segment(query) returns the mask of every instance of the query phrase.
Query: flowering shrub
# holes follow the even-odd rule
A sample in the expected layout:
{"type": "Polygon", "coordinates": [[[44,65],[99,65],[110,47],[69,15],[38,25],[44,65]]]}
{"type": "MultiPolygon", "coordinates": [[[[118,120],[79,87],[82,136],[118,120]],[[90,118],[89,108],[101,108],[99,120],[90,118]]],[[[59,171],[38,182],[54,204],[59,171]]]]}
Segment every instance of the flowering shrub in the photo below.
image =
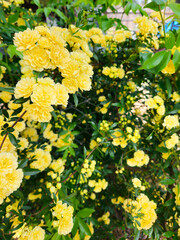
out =
{"type": "MultiPolygon", "coordinates": [[[[180,39],[179,31],[164,32],[164,17],[161,10],[166,6],[165,1],[152,1],[144,7],[156,10],[150,16],[137,4],[124,1],[123,6],[128,15],[128,7],[134,11],[139,9],[144,16],[138,17],[135,21],[139,30],[133,33],[127,29],[102,29],[88,25],[81,28],[72,24],[66,27],[59,21],[57,26],[48,26],[37,13],[21,11],[22,1],[2,1],[0,8],[2,16],[0,27],[2,53],[0,57],[0,98],[1,104],[0,127],[0,210],[0,239],[38,240],[49,239],[75,240],[102,239],[178,239],[180,231],[179,149],[180,145],[179,136],[180,126],[179,122],[180,104],[180,75],[179,71],[180,59],[180,39]],[[9,32],[2,31],[9,27],[9,32]],[[22,19],[18,19],[20,12],[22,19]]],[[[174,13],[174,18],[179,15],[179,5],[169,4],[174,13]]],[[[62,17],[55,7],[46,7],[45,16],[49,16],[47,8],[62,17]]],[[[43,14],[40,2],[36,0],[39,12],[43,14]]]]}

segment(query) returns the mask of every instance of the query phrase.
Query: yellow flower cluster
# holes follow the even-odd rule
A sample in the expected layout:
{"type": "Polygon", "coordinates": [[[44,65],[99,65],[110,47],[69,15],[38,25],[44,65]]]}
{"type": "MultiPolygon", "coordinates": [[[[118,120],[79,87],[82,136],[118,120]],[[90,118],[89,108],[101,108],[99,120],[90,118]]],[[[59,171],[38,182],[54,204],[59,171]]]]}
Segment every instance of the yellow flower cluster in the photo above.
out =
{"type": "Polygon", "coordinates": [[[119,204],[124,202],[124,198],[120,196],[116,198],[112,198],[111,201],[113,204],[119,204]]]}
{"type": "Polygon", "coordinates": [[[100,124],[100,129],[99,127],[100,131],[107,132],[109,130],[110,122],[109,122],[105,120],[103,120],[100,124]]]}
{"type": "Polygon", "coordinates": [[[7,8],[12,4],[16,5],[17,6],[21,5],[19,4],[24,4],[24,0],[11,0],[7,1],[3,0],[0,0],[0,2],[3,6],[3,7],[7,8]]]}
{"type": "Polygon", "coordinates": [[[133,142],[133,143],[137,143],[141,136],[140,137],[140,133],[139,129],[134,129],[134,132],[133,129],[131,127],[127,126],[126,128],[127,138],[129,140],[133,142]]]}
{"type": "Polygon", "coordinates": [[[162,70],[160,71],[165,74],[170,74],[170,75],[175,73],[176,72],[175,67],[172,60],[170,60],[166,67],[162,70]]]}
{"type": "Polygon", "coordinates": [[[127,145],[127,141],[123,136],[122,131],[121,133],[120,129],[115,129],[115,132],[113,134],[113,140],[112,144],[115,146],[119,146],[119,145],[123,148],[125,148],[127,145]]]}
{"type": "Polygon", "coordinates": [[[49,152],[39,148],[37,148],[34,152],[30,152],[28,155],[29,158],[35,159],[30,165],[31,168],[33,168],[37,169],[41,171],[45,170],[50,164],[52,159],[51,158],[51,154],[49,152]]]}
{"type": "Polygon", "coordinates": [[[141,186],[141,181],[137,178],[133,178],[132,181],[134,187],[136,188],[140,188],[141,186]]]}
{"type": "Polygon", "coordinates": [[[19,238],[17,239],[20,240],[35,240],[33,239],[40,240],[44,240],[45,238],[45,230],[43,229],[39,226],[37,226],[31,230],[27,227],[24,226],[24,229],[23,227],[22,232],[19,238]]]}
{"type": "Polygon", "coordinates": [[[99,44],[103,47],[106,47],[106,43],[105,36],[102,31],[101,29],[97,28],[92,28],[87,31],[85,33],[88,39],[88,41],[92,40],[95,44],[99,44]]]}
{"type": "Polygon", "coordinates": [[[149,33],[150,34],[156,35],[158,31],[158,26],[157,22],[154,21],[145,16],[141,16],[143,17],[137,17],[134,22],[137,23],[139,30],[140,34],[141,34],[145,37],[147,37],[149,33]]]}
{"type": "MultiPolygon", "coordinates": [[[[40,72],[47,69],[53,69],[58,68],[63,78],[62,83],[66,88],[69,93],[75,93],[79,89],[87,91],[91,89],[91,77],[93,73],[92,68],[90,64],[90,58],[92,55],[88,47],[87,39],[83,31],[71,25],[69,30],[58,27],[53,27],[49,28],[41,26],[37,26],[34,30],[28,29],[22,32],[15,33],[14,38],[14,43],[18,50],[23,52],[23,60],[21,60],[21,64],[23,67],[22,71],[25,75],[27,74],[32,74],[32,70],[38,71],[40,72]],[[66,45],[67,41],[74,51],[70,52],[67,50],[66,45]],[[79,50],[81,46],[83,50],[79,50]],[[84,39],[80,38],[84,36],[84,39]]],[[[64,97],[62,95],[62,100],[64,97]]]]}
{"type": "Polygon", "coordinates": [[[171,115],[173,116],[169,115],[165,117],[164,120],[163,126],[167,128],[169,130],[173,128],[179,127],[179,124],[178,115],[171,115]]]}
{"type": "Polygon", "coordinates": [[[179,136],[175,133],[170,137],[171,138],[167,140],[166,139],[165,144],[168,149],[174,148],[177,143],[178,145],[179,141],[179,136]]]}
{"type": "Polygon", "coordinates": [[[103,216],[98,218],[97,220],[100,222],[100,221],[104,221],[105,224],[108,225],[110,224],[110,219],[109,218],[110,214],[109,210],[108,212],[106,212],[103,216]]]}
{"type": "Polygon", "coordinates": [[[141,193],[136,199],[136,201],[131,199],[126,199],[124,202],[123,206],[125,210],[126,211],[130,213],[134,219],[133,218],[133,223],[139,230],[143,229],[147,230],[151,228],[154,222],[156,221],[157,217],[155,210],[157,207],[156,203],[153,203],[155,202],[149,200],[149,199],[146,195],[141,193]],[[137,220],[139,223],[139,224],[137,224],[137,220]],[[140,226],[139,225],[140,223],[140,226]]]}
{"type": "Polygon", "coordinates": [[[136,167],[142,167],[143,165],[147,165],[149,161],[149,157],[148,155],[144,153],[145,152],[141,150],[137,150],[134,154],[134,157],[127,160],[127,164],[132,167],[138,166],[136,167]]]}
{"type": "Polygon", "coordinates": [[[85,183],[83,182],[87,182],[87,179],[92,176],[93,171],[94,172],[96,164],[96,161],[94,160],[90,161],[92,160],[85,159],[83,166],[81,169],[81,171],[80,184],[85,183]]]}
{"type": "MultiPolygon", "coordinates": [[[[161,15],[159,11],[155,11],[151,13],[150,16],[150,17],[155,18],[157,18],[160,22],[161,20],[161,15]]],[[[164,18],[164,14],[162,13],[163,18],[164,18]]]]}
{"type": "Polygon", "coordinates": [[[173,94],[171,96],[173,101],[178,102],[180,102],[180,94],[176,93],[178,92],[173,92],[173,94]]]}
{"type": "Polygon", "coordinates": [[[17,169],[18,167],[17,155],[14,151],[13,153],[7,152],[1,152],[0,155],[0,204],[2,204],[3,200],[8,196],[19,188],[23,178],[23,173],[22,169],[17,169]]]}
{"type": "Polygon", "coordinates": [[[73,212],[74,210],[72,206],[67,206],[67,205],[65,202],[63,205],[62,201],[58,201],[55,207],[53,207],[52,212],[53,217],[57,219],[58,220],[53,220],[53,224],[52,222],[53,227],[58,227],[58,233],[61,235],[66,235],[70,233],[73,227],[73,212]]]}
{"type": "Polygon", "coordinates": [[[6,68],[4,66],[0,66],[0,80],[2,80],[2,79],[4,75],[2,75],[6,72],[6,68]]]}
{"type": "Polygon", "coordinates": [[[110,77],[111,78],[118,78],[122,79],[124,77],[125,73],[123,68],[118,68],[114,66],[110,67],[111,68],[107,67],[103,67],[102,73],[105,75],[110,77]]]}
{"type": "Polygon", "coordinates": [[[108,185],[108,182],[104,179],[100,180],[102,179],[98,179],[97,183],[95,180],[89,180],[88,184],[90,187],[94,187],[94,190],[93,191],[97,193],[101,192],[101,191],[106,189],[108,185]]]}
{"type": "Polygon", "coordinates": [[[28,109],[28,114],[31,119],[37,121],[41,122],[45,122],[50,121],[51,117],[50,111],[51,113],[53,110],[52,105],[60,105],[60,104],[66,107],[67,106],[67,102],[69,97],[68,92],[65,87],[61,84],[59,83],[55,83],[52,79],[48,77],[44,78],[38,78],[37,83],[36,82],[35,78],[31,77],[23,77],[17,84],[15,88],[15,97],[17,98],[26,97],[24,98],[30,97],[33,103],[29,105],[28,109]]]}
{"type": "Polygon", "coordinates": [[[156,109],[157,113],[157,114],[161,116],[165,114],[165,110],[164,101],[160,96],[154,96],[156,97],[147,99],[145,103],[149,109],[156,109]]]}
{"type": "Polygon", "coordinates": [[[180,206],[180,187],[178,183],[173,189],[173,193],[174,192],[176,196],[175,197],[175,201],[176,205],[180,206]]]}
{"type": "Polygon", "coordinates": [[[123,29],[119,29],[121,30],[116,30],[113,36],[113,39],[111,39],[118,43],[124,42],[127,38],[132,38],[132,36],[131,32],[123,29]]]}

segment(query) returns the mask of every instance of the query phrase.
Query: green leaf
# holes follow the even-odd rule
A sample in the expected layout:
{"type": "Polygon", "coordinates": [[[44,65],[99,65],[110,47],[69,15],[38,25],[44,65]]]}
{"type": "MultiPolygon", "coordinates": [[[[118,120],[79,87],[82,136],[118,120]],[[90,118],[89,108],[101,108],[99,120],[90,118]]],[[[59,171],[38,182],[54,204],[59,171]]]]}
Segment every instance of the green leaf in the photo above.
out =
{"type": "Polygon", "coordinates": [[[171,179],[164,179],[159,182],[162,184],[167,185],[171,185],[175,183],[175,180],[171,179]]]}
{"type": "Polygon", "coordinates": [[[168,149],[164,147],[156,147],[156,151],[163,153],[167,153],[168,151],[168,149]]]}
{"type": "Polygon", "coordinates": [[[90,215],[96,210],[89,208],[85,208],[81,210],[77,213],[77,216],[82,218],[89,217],[89,215],[90,215]]]}
{"type": "Polygon", "coordinates": [[[30,176],[38,174],[40,172],[42,172],[40,170],[31,168],[25,168],[23,169],[24,173],[25,176],[30,176]]]}
{"type": "Polygon", "coordinates": [[[167,6],[177,15],[180,16],[180,4],[176,3],[171,3],[167,6]]]}
{"type": "Polygon", "coordinates": [[[150,69],[148,71],[153,73],[156,74],[165,68],[169,62],[171,57],[171,51],[170,51],[166,52],[166,53],[163,59],[160,63],[160,64],[155,67],[156,68],[150,69]]]}
{"type": "Polygon", "coordinates": [[[167,2],[167,0],[152,0],[152,2],[154,2],[159,5],[163,4],[167,2]]]}
{"type": "Polygon", "coordinates": [[[14,93],[14,88],[12,87],[0,87],[0,91],[11,92],[9,93],[14,93]]]}
{"type": "Polygon", "coordinates": [[[22,111],[23,107],[22,106],[20,107],[15,110],[14,111],[11,116],[14,116],[18,114],[22,111]]]}
{"type": "Polygon", "coordinates": [[[147,140],[151,140],[153,135],[153,133],[152,131],[146,139],[147,140]]]}
{"type": "Polygon", "coordinates": [[[41,132],[44,132],[48,124],[48,122],[41,122],[41,132]]]}
{"type": "Polygon", "coordinates": [[[159,7],[157,3],[153,2],[151,2],[147,4],[143,7],[145,8],[148,8],[154,10],[155,11],[159,11],[159,7]]]}
{"type": "Polygon", "coordinates": [[[174,234],[174,232],[170,231],[163,233],[163,236],[166,237],[172,237],[174,234]]]}
{"type": "Polygon", "coordinates": [[[7,118],[9,118],[9,115],[6,109],[2,109],[2,114],[7,118]]]}
{"type": "Polygon", "coordinates": [[[27,165],[28,161],[28,159],[24,159],[20,161],[18,165],[18,168],[23,168],[27,165]]]}
{"type": "Polygon", "coordinates": [[[170,79],[168,78],[166,78],[166,87],[168,95],[168,98],[172,97],[171,96],[172,88],[170,81],[170,79]]]}
{"type": "Polygon", "coordinates": [[[39,0],[33,0],[33,1],[40,9],[41,5],[39,0]]]}
{"type": "Polygon", "coordinates": [[[143,65],[140,69],[149,69],[157,67],[157,65],[159,65],[163,60],[164,59],[167,52],[165,51],[162,51],[155,53],[152,57],[146,60],[143,65]]]}
{"type": "MultiPolygon", "coordinates": [[[[139,240],[140,236],[140,232],[137,228],[135,231],[135,233],[134,240],[139,240]]],[[[137,221],[136,220],[136,222],[137,222],[137,221]]]]}
{"type": "Polygon", "coordinates": [[[61,236],[57,233],[59,232],[57,232],[53,235],[52,240],[61,240],[61,236]]]}
{"type": "Polygon", "coordinates": [[[175,43],[175,37],[173,33],[174,32],[169,31],[166,35],[167,37],[166,38],[165,47],[168,49],[172,49],[174,47],[175,43]]]}
{"type": "Polygon", "coordinates": [[[59,17],[65,21],[67,21],[67,17],[65,16],[63,12],[62,12],[58,9],[54,9],[56,10],[53,10],[59,17]]]}
{"type": "Polygon", "coordinates": [[[6,19],[4,12],[1,6],[0,7],[0,15],[1,19],[5,24],[7,22],[6,19]]]}
{"type": "Polygon", "coordinates": [[[9,45],[7,49],[7,53],[9,54],[10,58],[14,58],[13,57],[16,53],[16,46],[14,45],[9,45]]]}
{"type": "Polygon", "coordinates": [[[180,31],[179,33],[176,40],[176,46],[179,47],[180,45],[180,31]]]}
{"type": "Polygon", "coordinates": [[[170,199],[166,201],[163,206],[165,207],[169,207],[169,206],[173,205],[174,201],[174,199],[170,199]]]}
{"type": "Polygon", "coordinates": [[[180,108],[180,103],[178,103],[174,105],[174,109],[166,113],[169,114],[174,114],[179,112],[180,108]]]}
{"type": "Polygon", "coordinates": [[[12,15],[9,15],[8,19],[8,23],[13,23],[17,21],[19,17],[19,13],[18,12],[12,15]]]}
{"type": "Polygon", "coordinates": [[[78,222],[80,230],[85,234],[91,236],[91,233],[88,226],[83,219],[82,219],[78,217],[78,222]]]}
{"type": "Polygon", "coordinates": [[[19,104],[23,103],[29,100],[29,98],[25,98],[21,97],[23,98],[16,99],[13,101],[14,103],[19,104]]]}
{"type": "Polygon", "coordinates": [[[52,11],[52,8],[50,7],[45,7],[44,10],[45,15],[47,18],[52,11]]]}
{"type": "Polygon", "coordinates": [[[175,71],[176,70],[179,68],[180,64],[180,51],[176,50],[173,56],[173,63],[175,67],[175,71]]]}
{"type": "Polygon", "coordinates": [[[18,147],[17,139],[16,138],[12,133],[8,133],[8,136],[11,142],[14,146],[18,147]]]}
{"type": "Polygon", "coordinates": [[[75,236],[78,229],[78,217],[75,216],[74,221],[73,227],[71,232],[73,236],[75,236]]]}
{"type": "Polygon", "coordinates": [[[73,94],[74,101],[76,108],[78,105],[78,98],[76,94],[73,94]]]}
{"type": "Polygon", "coordinates": [[[57,121],[57,116],[54,110],[53,112],[51,112],[52,115],[55,121],[57,121]]]}
{"type": "Polygon", "coordinates": [[[19,198],[24,199],[24,195],[23,194],[20,190],[15,190],[17,191],[13,192],[13,195],[17,198],[19,198]]]}

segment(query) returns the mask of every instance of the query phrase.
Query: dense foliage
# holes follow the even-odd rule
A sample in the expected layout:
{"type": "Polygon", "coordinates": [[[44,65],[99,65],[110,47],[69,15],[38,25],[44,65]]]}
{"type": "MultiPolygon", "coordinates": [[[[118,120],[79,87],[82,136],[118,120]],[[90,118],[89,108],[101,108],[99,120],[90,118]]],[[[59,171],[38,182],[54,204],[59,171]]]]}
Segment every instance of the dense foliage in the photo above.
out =
{"type": "MultiPolygon", "coordinates": [[[[45,1],[41,3],[37,0],[27,3],[23,1],[14,0],[12,1],[0,1],[0,33],[1,39],[0,50],[0,102],[1,106],[0,115],[0,235],[1,239],[37,240],[50,239],[56,240],[119,239],[178,239],[180,235],[180,185],[179,181],[180,161],[179,121],[180,105],[180,30],[172,30],[165,34],[165,20],[164,11],[168,3],[164,0],[152,1],[143,8],[134,1],[121,1],[126,15],[131,10],[135,13],[139,10],[143,16],[135,19],[138,31],[130,31],[117,19],[109,19],[104,14],[109,6],[113,12],[118,1],[45,1]],[[150,16],[144,11],[148,8],[153,10],[150,16]]],[[[179,4],[172,3],[168,5],[174,13],[170,21],[179,21],[180,11],[179,4]]]]}

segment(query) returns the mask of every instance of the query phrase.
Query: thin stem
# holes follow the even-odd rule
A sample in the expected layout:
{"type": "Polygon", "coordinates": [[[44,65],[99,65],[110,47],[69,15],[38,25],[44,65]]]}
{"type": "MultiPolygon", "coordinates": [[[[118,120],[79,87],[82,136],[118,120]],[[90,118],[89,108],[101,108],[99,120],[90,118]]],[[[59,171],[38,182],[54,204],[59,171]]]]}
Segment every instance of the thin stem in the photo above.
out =
{"type": "MultiPolygon", "coordinates": [[[[27,111],[24,111],[22,114],[15,122],[11,127],[13,128],[20,120],[25,114],[27,111]]],[[[7,132],[4,137],[0,146],[0,152],[1,150],[3,145],[8,135],[8,132],[7,132]]]]}
{"type": "Polygon", "coordinates": [[[166,36],[165,27],[165,23],[164,18],[163,18],[161,9],[160,5],[158,5],[161,18],[163,26],[164,36],[165,42],[166,40],[166,36]]]}

